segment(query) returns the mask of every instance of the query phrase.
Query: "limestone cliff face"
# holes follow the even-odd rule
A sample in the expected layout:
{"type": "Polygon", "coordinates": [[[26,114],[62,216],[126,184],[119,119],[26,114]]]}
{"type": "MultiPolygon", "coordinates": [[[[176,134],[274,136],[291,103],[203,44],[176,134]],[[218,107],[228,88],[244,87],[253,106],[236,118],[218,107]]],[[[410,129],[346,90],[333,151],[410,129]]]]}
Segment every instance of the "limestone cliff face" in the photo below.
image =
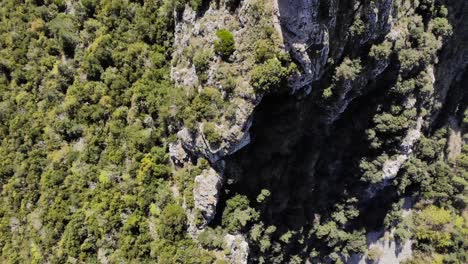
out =
{"type": "MultiPolygon", "coordinates": [[[[236,87],[230,100],[235,107],[214,123],[221,134],[221,143],[214,147],[207,142],[202,123],[197,123],[194,132],[184,127],[178,134],[178,142],[172,145],[172,158],[182,167],[189,162],[188,156],[203,157],[210,161],[213,170],[197,177],[194,191],[195,207],[201,211],[206,225],[214,219],[219,198],[225,188],[252,196],[262,188],[268,188],[276,195],[266,211],[265,223],[284,222],[297,228],[307,226],[322,203],[315,201],[325,194],[320,192],[323,184],[337,184],[336,191],[346,191],[347,185],[355,184],[355,180],[343,179],[347,171],[358,170],[356,163],[372,154],[380,162],[375,173],[382,181],[364,186],[356,196],[369,204],[397,176],[400,169],[411,156],[420,137],[432,129],[448,99],[449,90],[466,69],[468,58],[467,22],[461,14],[468,13],[468,5],[462,1],[447,3],[454,34],[449,38],[438,37],[418,48],[428,55],[413,63],[412,74],[417,73],[425,80],[425,95],[409,93],[400,104],[401,110],[412,113],[400,136],[396,137],[389,148],[377,151],[362,139],[365,130],[377,122],[375,116],[388,106],[385,90],[392,90],[408,75],[402,71],[403,58],[401,53],[417,49],[411,44],[414,25],[426,23],[417,13],[416,1],[393,0],[358,1],[338,0],[268,0],[266,23],[276,28],[277,47],[290,54],[298,66],[298,71],[289,78],[287,95],[266,95],[254,93],[247,72],[253,67],[248,38],[255,32],[251,9],[255,7],[256,0],[244,0],[234,9],[212,3],[202,15],[187,7],[177,23],[172,77],[176,84],[194,88],[199,91],[205,86],[212,86],[224,93],[222,82],[218,76],[227,65],[219,58],[210,61],[206,80],[203,84],[187,52],[191,49],[212,48],[215,30],[227,27],[234,35],[239,44],[230,64],[231,72],[226,73],[236,78],[236,87]],[[359,69],[350,76],[340,77],[340,69],[348,69],[350,64],[359,69]],[[294,211],[295,220],[285,220],[284,213],[294,211]],[[333,92],[332,96],[324,96],[327,89],[333,92]],[[329,182],[320,183],[325,177],[329,182]],[[385,50],[378,55],[379,48],[385,50]],[[226,186],[228,180],[232,185],[226,186]]],[[[391,246],[383,249],[387,259],[402,259],[391,246]]],[[[247,263],[246,246],[241,242],[244,253],[236,253],[240,263],[247,263]]],[[[363,263],[365,257],[356,255],[349,259],[350,263],[363,263]]],[[[371,246],[380,243],[373,235],[371,246]]],[[[406,246],[405,256],[410,254],[410,247],[406,246]]]]}
{"type": "Polygon", "coordinates": [[[286,48],[290,50],[302,68],[302,74],[293,79],[291,84],[292,90],[307,89],[312,88],[312,83],[322,77],[325,72],[325,66],[331,62],[339,60],[345,50],[346,45],[351,41],[358,47],[384,36],[389,32],[392,27],[393,0],[381,0],[368,3],[362,3],[355,1],[340,1],[336,0],[328,1],[312,0],[308,1],[279,0],[275,1],[277,10],[276,15],[280,24],[279,29],[282,33],[286,48]],[[366,21],[365,30],[359,34],[359,38],[354,38],[347,31],[352,24],[356,13],[360,13],[362,20],[366,21]]]}

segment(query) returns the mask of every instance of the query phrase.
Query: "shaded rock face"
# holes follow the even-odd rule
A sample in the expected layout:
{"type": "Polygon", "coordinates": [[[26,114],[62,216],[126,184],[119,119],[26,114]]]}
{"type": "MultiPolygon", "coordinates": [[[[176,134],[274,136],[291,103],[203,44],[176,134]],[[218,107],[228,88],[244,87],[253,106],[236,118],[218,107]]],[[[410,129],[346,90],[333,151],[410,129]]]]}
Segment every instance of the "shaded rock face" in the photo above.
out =
{"type": "Polygon", "coordinates": [[[279,27],[285,46],[296,60],[301,71],[300,75],[292,77],[290,84],[293,94],[270,95],[262,101],[255,113],[252,131],[254,142],[238,153],[226,158],[226,173],[233,182],[239,182],[239,190],[233,185],[234,190],[255,197],[261,188],[274,190],[271,209],[267,214],[271,222],[287,222],[298,229],[309,219],[313,219],[314,210],[308,210],[324,202],[319,202],[321,196],[339,198],[348,182],[342,179],[346,167],[352,167],[356,172],[356,157],[362,157],[366,151],[365,128],[370,126],[371,119],[377,110],[377,105],[384,101],[383,94],[378,92],[368,93],[377,88],[390,87],[396,77],[396,69],[388,68],[389,60],[366,64],[360,75],[354,81],[347,81],[340,86],[339,96],[330,104],[322,104],[321,92],[328,84],[335,67],[346,56],[359,56],[367,53],[373,41],[399,34],[391,31],[393,1],[376,1],[361,6],[353,5],[351,1],[277,0],[276,4],[279,27]],[[366,29],[357,36],[353,36],[348,32],[353,23],[353,18],[359,8],[363,20],[368,21],[366,29]],[[322,193],[320,189],[326,189],[323,185],[336,184],[336,188],[322,193]],[[319,178],[326,178],[330,180],[322,184],[319,178]],[[275,216],[289,219],[276,220],[275,216]]]}

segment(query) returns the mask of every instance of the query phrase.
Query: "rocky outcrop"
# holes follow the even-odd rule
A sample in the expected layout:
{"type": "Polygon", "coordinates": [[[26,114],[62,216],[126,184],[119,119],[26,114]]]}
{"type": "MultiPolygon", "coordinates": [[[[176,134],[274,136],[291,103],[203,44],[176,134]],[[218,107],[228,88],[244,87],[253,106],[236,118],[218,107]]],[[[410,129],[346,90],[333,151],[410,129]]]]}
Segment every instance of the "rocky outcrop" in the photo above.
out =
{"type": "Polygon", "coordinates": [[[367,236],[369,242],[368,249],[369,252],[375,252],[377,259],[373,260],[369,259],[369,254],[357,255],[352,256],[346,263],[349,264],[365,264],[369,263],[380,264],[393,264],[400,263],[405,260],[409,259],[412,255],[412,251],[411,247],[413,243],[411,240],[406,241],[402,244],[397,243],[393,238],[392,234],[388,232],[370,232],[367,236]]]}
{"type": "MultiPolygon", "coordinates": [[[[253,51],[254,43],[258,37],[259,28],[272,19],[272,15],[266,15],[259,19],[264,22],[260,23],[252,16],[258,16],[256,6],[260,1],[253,0],[241,1],[235,12],[229,6],[232,2],[227,1],[219,6],[214,3],[200,16],[187,5],[176,24],[173,58],[171,70],[171,76],[176,85],[183,86],[186,90],[196,94],[202,92],[206,87],[214,88],[220,92],[225,103],[222,109],[218,109],[219,113],[214,114],[218,117],[207,120],[197,120],[195,127],[190,128],[184,127],[177,133],[178,140],[170,145],[169,150],[172,162],[177,167],[182,168],[192,163],[189,157],[202,157],[207,159],[212,167],[203,171],[201,175],[196,176],[193,189],[194,209],[188,210],[189,226],[189,233],[194,237],[204,229],[214,218],[223,182],[223,158],[236,152],[250,143],[250,137],[249,130],[251,126],[254,109],[264,95],[255,93],[251,87],[248,73],[254,64],[253,51]],[[213,46],[216,39],[216,32],[220,29],[227,29],[235,36],[236,50],[227,61],[215,55],[213,46]],[[194,61],[198,52],[207,54],[206,65],[203,73],[197,71],[194,61]],[[205,132],[206,121],[212,123],[215,131],[219,136],[219,142],[212,144],[205,132]],[[228,78],[232,79],[231,88],[225,87],[224,80],[228,78]],[[199,211],[202,219],[196,218],[199,211]]],[[[224,240],[230,252],[229,257],[231,263],[247,263],[249,249],[248,244],[242,235],[227,235],[224,240]]],[[[263,6],[266,12],[270,12],[269,6],[263,6]]],[[[277,38],[275,33],[270,38],[277,38]]]]}
{"type": "Polygon", "coordinates": [[[180,141],[176,141],[176,142],[169,144],[169,154],[171,158],[172,163],[175,167],[179,167],[179,168],[184,166],[184,164],[189,162],[189,155],[182,146],[182,144],[180,141]]]}
{"type": "MultiPolygon", "coordinates": [[[[220,145],[213,148],[203,132],[190,132],[186,127],[177,133],[178,137],[183,148],[194,155],[204,157],[210,161],[213,164],[217,162],[226,156],[234,153],[250,143],[250,137],[249,130],[252,121],[251,116],[253,112],[254,105],[244,101],[239,103],[235,114],[236,116],[235,123],[231,124],[222,123],[217,125],[217,131],[221,132],[222,141],[220,145]]],[[[203,124],[199,124],[199,128],[198,131],[203,131],[203,124]]]]}
{"type": "Polygon", "coordinates": [[[245,239],[242,235],[235,235],[227,234],[224,238],[224,242],[229,252],[228,254],[230,262],[230,263],[237,264],[247,264],[248,256],[249,252],[249,248],[248,244],[245,239]]]}
{"type": "Polygon", "coordinates": [[[393,179],[397,174],[401,167],[408,159],[413,151],[413,145],[417,142],[421,135],[422,124],[423,120],[422,117],[419,117],[414,128],[409,129],[407,133],[400,146],[399,154],[395,157],[386,161],[383,165],[383,179],[386,180],[393,179]]]}
{"type": "Polygon", "coordinates": [[[200,210],[201,213],[206,223],[210,222],[214,219],[216,211],[216,207],[219,197],[220,189],[222,185],[221,177],[214,169],[210,168],[203,171],[201,175],[195,177],[195,185],[193,191],[195,206],[196,209],[200,210]]]}
{"type": "Polygon", "coordinates": [[[365,6],[361,6],[356,0],[356,6],[351,6],[350,1],[342,1],[334,0],[330,1],[308,0],[301,1],[289,0],[274,0],[277,9],[276,15],[281,26],[279,28],[286,47],[300,64],[302,73],[291,80],[291,88],[295,91],[302,89],[311,90],[313,82],[321,78],[325,72],[327,63],[333,63],[339,60],[348,42],[353,36],[348,30],[355,17],[362,17],[367,21],[364,31],[355,39],[360,45],[383,36],[390,30],[392,22],[391,16],[393,11],[393,0],[387,0],[373,1],[365,6]]]}
{"type": "MultiPolygon", "coordinates": [[[[206,158],[213,164],[226,156],[234,153],[250,142],[250,136],[248,132],[252,121],[252,114],[256,105],[261,101],[262,94],[256,94],[249,83],[249,71],[253,66],[254,62],[253,53],[254,43],[257,39],[258,30],[262,25],[252,16],[257,16],[255,6],[260,1],[254,0],[241,1],[236,11],[232,11],[227,2],[218,6],[213,3],[202,16],[198,17],[196,12],[187,6],[176,24],[175,35],[175,46],[171,71],[171,76],[176,84],[199,92],[206,87],[213,87],[220,91],[226,100],[229,95],[229,105],[219,110],[224,112],[215,120],[207,120],[215,123],[216,130],[220,135],[220,144],[214,146],[208,142],[203,131],[203,123],[198,123],[194,129],[184,128],[178,133],[178,137],[184,148],[189,152],[197,156],[202,156],[206,158]],[[216,39],[216,31],[220,29],[227,29],[234,35],[236,43],[236,50],[227,62],[215,55],[213,47],[216,39]],[[207,53],[208,64],[203,74],[204,80],[200,79],[201,73],[197,71],[193,61],[197,53],[207,53]],[[233,91],[228,91],[223,82],[226,78],[231,78],[234,85],[233,91]]],[[[271,14],[261,18],[266,23],[272,19],[271,14]]],[[[264,10],[270,10],[267,5],[264,10]]],[[[275,39],[275,35],[270,37],[275,39]]]]}

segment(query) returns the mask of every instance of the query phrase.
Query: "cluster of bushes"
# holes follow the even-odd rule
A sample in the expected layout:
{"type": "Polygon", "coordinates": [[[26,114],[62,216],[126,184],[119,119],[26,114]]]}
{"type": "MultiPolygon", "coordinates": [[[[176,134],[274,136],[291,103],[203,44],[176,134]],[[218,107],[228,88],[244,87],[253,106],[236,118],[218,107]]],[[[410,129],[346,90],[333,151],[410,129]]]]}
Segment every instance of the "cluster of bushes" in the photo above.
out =
{"type": "MultiPolygon", "coordinates": [[[[430,8],[418,8],[411,19],[402,19],[400,27],[406,27],[409,33],[409,42],[397,40],[394,45],[387,41],[372,47],[368,55],[376,60],[389,58],[392,53],[397,55],[400,67],[398,78],[395,84],[388,92],[389,104],[380,108],[380,112],[373,117],[373,127],[367,131],[368,139],[372,147],[377,150],[397,149],[409,128],[414,127],[418,116],[430,110],[433,106],[430,95],[434,92],[431,74],[427,68],[431,64],[435,62],[436,53],[442,46],[443,37],[449,36],[451,28],[445,17],[440,16],[443,12],[444,6],[436,6],[432,3],[430,8]],[[433,26],[446,33],[436,35],[433,26]],[[428,17],[427,22],[421,17],[428,17]]],[[[361,165],[364,178],[374,183],[377,177],[372,168],[366,164],[364,159],[361,165]]],[[[420,7],[427,5],[420,2],[420,7]]]]}
{"type": "Polygon", "coordinates": [[[289,74],[289,70],[283,66],[281,62],[276,58],[272,58],[261,64],[254,67],[251,72],[251,83],[256,92],[266,92],[275,91],[286,85],[285,81],[289,74]]]}
{"type": "MultiPolygon", "coordinates": [[[[416,194],[417,202],[413,209],[413,213],[408,217],[401,219],[401,212],[397,213],[400,217],[395,220],[396,224],[390,226],[396,226],[396,237],[401,241],[412,238],[415,242],[413,257],[404,263],[413,264],[433,262],[448,263],[463,263],[468,260],[467,243],[465,238],[468,231],[468,217],[466,213],[468,182],[467,168],[465,160],[468,153],[468,149],[464,144],[461,152],[454,160],[447,162],[446,144],[449,136],[448,128],[444,127],[435,132],[429,137],[423,137],[416,146],[414,155],[403,167],[394,184],[401,195],[416,194]]],[[[466,125],[462,131],[466,138],[466,125]]]]}
{"type": "MultiPolygon", "coordinates": [[[[413,256],[404,263],[465,263],[468,256],[465,236],[467,231],[466,204],[467,177],[464,165],[465,149],[455,160],[447,161],[447,141],[449,134],[449,127],[442,127],[428,135],[422,136],[413,148],[413,154],[404,164],[395,179],[390,182],[399,197],[414,196],[416,203],[410,216],[402,216],[403,201],[396,203],[386,215],[385,224],[389,229],[393,229],[398,244],[410,238],[414,240],[413,256]]],[[[409,129],[416,126],[416,118],[431,110],[434,106],[431,100],[434,90],[431,70],[427,67],[435,62],[435,57],[443,42],[453,31],[446,18],[448,9],[431,1],[421,1],[412,18],[400,20],[400,26],[406,27],[409,33],[409,42],[401,40],[392,43],[387,40],[370,48],[369,57],[377,61],[390,59],[390,56],[395,55],[399,62],[399,75],[394,86],[385,94],[389,104],[379,106],[379,113],[374,116],[372,126],[366,132],[372,151],[372,156],[362,159],[360,165],[362,180],[373,185],[382,181],[382,167],[391,155],[399,151],[401,142],[409,129]]],[[[368,252],[369,260],[375,261],[380,258],[380,252],[368,252]]]]}
{"type": "Polygon", "coordinates": [[[251,84],[256,93],[265,93],[277,91],[283,87],[286,87],[288,78],[295,70],[295,64],[292,63],[289,55],[281,52],[275,52],[276,48],[271,38],[257,41],[255,49],[255,54],[256,64],[250,72],[251,84]]]}
{"type": "MultiPolygon", "coordinates": [[[[354,81],[362,71],[361,61],[359,58],[355,59],[351,59],[348,57],[346,57],[341,64],[337,67],[333,76],[332,84],[327,88],[323,90],[322,97],[323,99],[327,99],[331,98],[334,94],[334,90],[338,90],[343,86],[343,83],[354,81]]],[[[338,95],[339,91],[337,91],[338,95]]]]}

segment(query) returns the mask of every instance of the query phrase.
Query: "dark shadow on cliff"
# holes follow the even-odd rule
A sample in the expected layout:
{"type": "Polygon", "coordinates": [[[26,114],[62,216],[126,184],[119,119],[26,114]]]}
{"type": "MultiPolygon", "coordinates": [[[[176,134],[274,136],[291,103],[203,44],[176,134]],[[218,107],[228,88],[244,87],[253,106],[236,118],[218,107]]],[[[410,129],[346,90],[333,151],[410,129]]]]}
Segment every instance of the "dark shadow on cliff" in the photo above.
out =
{"type": "MultiPolygon", "coordinates": [[[[227,180],[212,226],[220,225],[225,201],[236,194],[240,194],[248,196],[252,206],[261,212],[261,221],[267,225],[276,225],[277,231],[272,240],[278,239],[278,235],[290,230],[307,230],[312,226],[318,214],[322,220],[329,218],[334,205],[354,196],[359,199],[358,207],[361,215],[346,225],[349,230],[357,230],[364,228],[369,231],[382,229],[384,218],[392,203],[399,199],[393,187],[384,188],[372,199],[365,198],[368,185],[360,181],[359,163],[362,157],[374,155],[366,138],[366,129],[373,126],[372,119],[379,107],[387,102],[386,91],[395,84],[399,72],[395,62],[390,67],[375,80],[371,80],[348,106],[336,121],[330,124],[326,120],[329,114],[327,104],[322,97],[322,90],[329,86],[333,70],[333,66],[326,66],[324,77],[312,84],[313,89],[310,95],[296,94],[292,95],[286,92],[277,92],[266,96],[255,111],[251,130],[252,142],[245,148],[225,159],[225,176],[227,180]],[[263,188],[269,190],[272,194],[265,203],[260,204],[255,201],[263,188]]],[[[451,103],[457,101],[457,105],[466,108],[466,94],[459,91],[448,96],[443,107],[455,110],[451,103]]],[[[347,53],[363,59],[363,64],[369,63],[366,59],[368,49],[353,50],[353,43],[346,45],[347,53]]],[[[301,250],[305,247],[293,242],[287,248],[286,255],[305,254],[301,250]]],[[[284,5],[290,2],[284,0],[280,0],[280,13],[286,13],[282,8],[291,8],[284,5]]],[[[320,10],[326,9],[326,1],[319,1],[320,10]]],[[[256,245],[251,245],[253,256],[257,253],[256,245]]],[[[439,115],[440,122],[445,124],[446,117],[439,115]]],[[[328,19],[324,12],[320,11],[321,19],[328,19]]],[[[448,51],[447,57],[455,56],[448,51]]]]}
{"type": "MultiPolygon", "coordinates": [[[[359,162],[362,157],[369,154],[369,145],[365,131],[371,125],[372,119],[380,104],[386,100],[383,95],[386,87],[395,81],[395,72],[391,69],[378,80],[369,83],[369,92],[355,99],[334,123],[327,123],[328,114],[320,93],[328,81],[314,83],[314,89],[310,95],[304,96],[299,94],[277,93],[266,96],[255,111],[251,130],[252,142],[248,146],[225,159],[225,176],[227,180],[224,194],[218,207],[217,217],[213,225],[220,224],[225,201],[236,194],[246,195],[257,210],[261,211],[261,221],[267,225],[276,225],[278,235],[291,230],[309,230],[318,214],[323,219],[329,218],[335,204],[352,197],[362,200],[368,185],[360,180],[359,162]],[[266,203],[260,204],[255,202],[262,189],[267,189],[272,193],[266,203]]],[[[382,201],[394,201],[394,190],[387,189],[375,201],[359,203],[359,208],[365,217],[357,219],[348,225],[350,230],[358,229],[362,227],[380,228],[390,203],[382,201]]],[[[288,255],[299,254],[302,246],[291,243],[288,255]]]]}

